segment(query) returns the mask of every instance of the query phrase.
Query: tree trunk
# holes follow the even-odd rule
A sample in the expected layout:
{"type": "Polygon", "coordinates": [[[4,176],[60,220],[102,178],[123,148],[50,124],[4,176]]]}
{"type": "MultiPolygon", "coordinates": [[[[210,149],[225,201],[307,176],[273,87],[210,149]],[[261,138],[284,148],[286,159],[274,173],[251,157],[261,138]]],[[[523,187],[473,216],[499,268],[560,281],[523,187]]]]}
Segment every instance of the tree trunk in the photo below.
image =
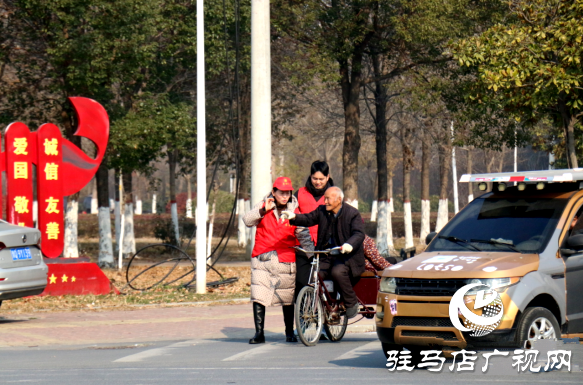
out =
{"type": "Polygon", "coordinates": [[[97,180],[97,176],[95,176],[93,182],[92,191],[91,202],[90,213],[93,214],[97,214],[98,212],[98,196],[97,198],[98,193],[97,180]]]}
{"type": "Polygon", "coordinates": [[[212,242],[214,222],[216,211],[216,206],[217,196],[219,185],[216,181],[213,184],[213,198],[211,214],[209,218],[208,237],[207,254],[207,258],[211,256],[212,250],[212,242]]]}
{"type": "Polygon", "coordinates": [[[421,190],[421,218],[420,237],[419,242],[424,245],[427,235],[431,232],[430,227],[430,215],[431,211],[430,204],[430,177],[431,155],[431,137],[428,126],[426,123],[425,127],[425,131],[423,135],[422,152],[421,190]]]}
{"type": "Polygon", "coordinates": [[[110,215],[109,202],[109,193],[108,168],[106,162],[102,162],[99,167],[96,174],[97,201],[98,205],[99,248],[98,265],[102,268],[106,267],[111,268],[115,267],[115,263],[113,253],[110,215]]]}
{"type": "Polygon", "coordinates": [[[343,152],[343,187],[346,202],[351,205],[358,208],[358,158],[361,142],[359,131],[360,115],[359,100],[360,98],[362,62],[363,57],[361,53],[357,53],[352,56],[352,63],[345,60],[339,61],[340,68],[341,84],[345,123],[345,128],[343,152]]]}
{"type": "Polygon", "coordinates": [[[180,238],[178,216],[177,210],[176,195],[176,174],[177,160],[178,150],[172,150],[168,152],[169,178],[169,188],[170,194],[171,212],[172,226],[174,234],[176,245],[180,245],[180,238]]]}
{"type": "MultiPolygon", "coordinates": [[[[66,258],[78,258],[78,206],[79,192],[78,192],[68,197],[67,205],[65,215],[64,256],[66,258]]],[[[75,136],[74,133],[75,129],[71,117],[65,109],[61,113],[67,139],[79,148],[82,149],[80,136],[75,136]]]]}
{"type": "Polygon", "coordinates": [[[578,162],[576,154],[575,142],[575,138],[574,127],[577,122],[577,118],[571,115],[568,109],[567,103],[564,95],[560,95],[558,105],[566,140],[566,156],[569,169],[570,168],[578,168],[578,162]]]}
{"type": "MultiPolygon", "coordinates": [[[[471,175],[472,173],[472,165],[473,167],[472,160],[472,154],[473,148],[469,146],[468,150],[467,163],[467,174],[471,175]]],[[[468,203],[469,203],[474,200],[473,191],[473,184],[471,183],[467,183],[468,187],[468,203]]]]}
{"type": "Polygon", "coordinates": [[[241,105],[239,115],[241,117],[239,127],[239,139],[237,144],[238,158],[238,173],[237,177],[238,189],[237,203],[238,219],[237,225],[238,233],[238,244],[239,248],[246,248],[250,243],[250,230],[245,225],[243,221],[243,217],[250,208],[249,194],[250,190],[250,170],[251,166],[250,161],[250,134],[251,130],[250,119],[250,92],[246,87],[244,92],[241,95],[241,105]]]}
{"type": "Polygon", "coordinates": [[[136,252],[135,238],[134,233],[133,208],[132,172],[124,172],[122,176],[124,192],[124,216],[123,247],[122,252],[126,258],[128,257],[136,252]]]}
{"type": "Polygon", "coordinates": [[[78,202],[79,192],[69,196],[68,198],[65,216],[65,234],[64,257],[67,258],[79,258],[78,247],[78,202]]]}
{"type": "Polygon", "coordinates": [[[142,215],[142,199],[140,187],[140,177],[137,173],[136,176],[135,181],[136,186],[135,191],[135,207],[134,214],[137,215],[142,215]]]}
{"type": "Polygon", "coordinates": [[[119,188],[119,175],[116,173],[114,173],[115,195],[114,219],[115,229],[116,251],[118,253],[121,243],[120,237],[121,221],[121,206],[122,208],[121,201],[122,197],[120,197],[119,188]]]}
{"type": "Polygon", "coordinates": [[[436,227],[435,231],[439,232],[447,223],[449,219],[448,210],[448,195],[450,163],[450,155],[449,146],[446,144],[442,144],[439,149],[440,165],[440,195],[436,227]]]}
{"type": "Polygon", "coordinates": [[[192,205],[192,194],[191,179],[191,175],[189,174],[185,177],[186,180],[187,186],[187,190],[186,211],[186,218],[193,218],[192,205]]]}
{"type": "MultiPolygon", "coordinates": [[[[384,253],[388,255],[393,247],[392,242],[392,233],[390,217],[389,198],[387,149],[387,122],[386,118],[387,96],[386,89],[380,80],[376,80],[374,93],[375,101],[375,115],[374,120],[376,133],[375,137],[376,141],[377,169],[377,196],[376,207],[373,206],[373,212],[376,208],[375,217],[378,212],[377,233],[377,247],[384,253]]],[[[373,55],[372,59],[375,78],[379,79],[383,72],[382,63],[380,55],[373,55]]]]}
{"type": "Polygon", "coordinates": [[[405,237],[405,248],[414,247],[412,225],[412,219],[410,195],[410,175],[413,162],[413,157],[410,140],[410,136],[407,129],[403,128],[401,137],[403,156],[403,203],[404,215],[405,237]]]}

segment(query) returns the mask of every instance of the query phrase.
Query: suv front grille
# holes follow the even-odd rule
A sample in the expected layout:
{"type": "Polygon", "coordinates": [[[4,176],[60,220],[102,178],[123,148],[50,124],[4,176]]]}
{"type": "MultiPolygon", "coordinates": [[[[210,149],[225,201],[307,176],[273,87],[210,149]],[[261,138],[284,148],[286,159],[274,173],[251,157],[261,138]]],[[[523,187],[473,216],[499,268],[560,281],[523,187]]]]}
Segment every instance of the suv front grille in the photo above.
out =
{"type": "Polygon", "coordinates": [[[453,327],[450,318],[432,317],[411,317],[397,316],[393,318],[391,327],[404,326],[434,327],[453,327]]]}
{"type": "Polygon", "coordinates": [[[400,295],[423,296],[453,296],[455,292],[466,284],[466,279],[425,279],[403,278],[396,278],[397,284],[396,294],[400,295]]]}

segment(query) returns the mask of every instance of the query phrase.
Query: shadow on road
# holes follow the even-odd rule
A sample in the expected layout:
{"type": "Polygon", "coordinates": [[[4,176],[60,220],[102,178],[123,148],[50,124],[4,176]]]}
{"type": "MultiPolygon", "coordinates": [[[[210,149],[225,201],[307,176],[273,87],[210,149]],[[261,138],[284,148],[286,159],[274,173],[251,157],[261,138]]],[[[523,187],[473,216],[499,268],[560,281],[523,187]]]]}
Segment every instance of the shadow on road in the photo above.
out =
{"type": "Polygon", "coordinates": [[[0,317],[0,324],[5,324],[23,322],[27,322],[32,320],[26,319],[9,319],[2,317],[0,317]]]}

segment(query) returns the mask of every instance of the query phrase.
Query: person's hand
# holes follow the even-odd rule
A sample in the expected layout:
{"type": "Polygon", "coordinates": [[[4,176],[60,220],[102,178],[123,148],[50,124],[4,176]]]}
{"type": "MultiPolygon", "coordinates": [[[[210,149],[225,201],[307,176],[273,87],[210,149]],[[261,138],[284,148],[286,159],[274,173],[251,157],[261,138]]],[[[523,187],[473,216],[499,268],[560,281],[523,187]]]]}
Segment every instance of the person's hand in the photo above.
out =
{"type": "Polygon", "coordinates": [[[346,243],[344,243],[341,247],[341,253],[346,254],[352,252],[353,248],[350,244],[346,243]]]}
{"type": "Polygon", "coordinates": [[[296,216],[296,214],[291,211],[283,211],[281,214],[282,219],[286,219],[293,220],[296,216]]]}
{"type": "Polygon", "coordinates": [[[275,207],[275,202],[274,198],[267,198],[267,200],[265,204],[265,208],[264,208],[266,212],[269,211],[273,210],[275,207]]]}

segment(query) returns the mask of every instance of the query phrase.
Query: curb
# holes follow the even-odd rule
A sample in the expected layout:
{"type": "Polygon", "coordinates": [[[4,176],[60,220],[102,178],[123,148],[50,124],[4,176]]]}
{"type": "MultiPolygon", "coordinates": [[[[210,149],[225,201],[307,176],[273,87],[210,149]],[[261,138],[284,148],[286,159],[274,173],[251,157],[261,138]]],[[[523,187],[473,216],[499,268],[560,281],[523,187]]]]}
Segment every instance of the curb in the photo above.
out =
{"type": "Polygon", "coordinates": [[[229,303],[233,302],[240,303],[250,302],[250,298],[236,298],[232,299],[216,300],[211,301],[189,302],[168,303],[148,304],[133,304],[128,306],[132,307],[141,308],[164,307],[175,307],[186,306],[201,305],[217,303],[229,303]]]}

